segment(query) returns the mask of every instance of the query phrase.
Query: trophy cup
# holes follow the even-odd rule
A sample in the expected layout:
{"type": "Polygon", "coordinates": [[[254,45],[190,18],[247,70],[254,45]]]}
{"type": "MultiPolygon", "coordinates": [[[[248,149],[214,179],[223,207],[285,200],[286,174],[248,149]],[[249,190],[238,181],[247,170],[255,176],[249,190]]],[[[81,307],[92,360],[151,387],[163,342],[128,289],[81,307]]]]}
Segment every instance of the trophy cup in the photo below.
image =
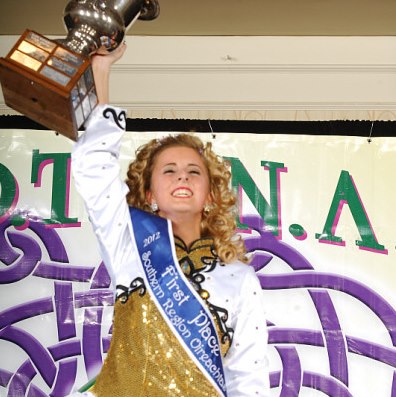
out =
{"type": "Polygon", "coordinates": [[[4,98],[7,105],[48,128],[73,140],[77,139],[79,129],[85,122],[97,103],[97,98],[89,56],[97,51],[104,52],[111,52],[123,41],[126,31],[137,19],[148,20],[155,19],[159,14],[158,0],[72,0],[67,3],[64,13],[64,22],[69,33],[65,39],[51,40],[31,30],[26,30],[5,58],[0,58],[0,77],[4,98]]]}

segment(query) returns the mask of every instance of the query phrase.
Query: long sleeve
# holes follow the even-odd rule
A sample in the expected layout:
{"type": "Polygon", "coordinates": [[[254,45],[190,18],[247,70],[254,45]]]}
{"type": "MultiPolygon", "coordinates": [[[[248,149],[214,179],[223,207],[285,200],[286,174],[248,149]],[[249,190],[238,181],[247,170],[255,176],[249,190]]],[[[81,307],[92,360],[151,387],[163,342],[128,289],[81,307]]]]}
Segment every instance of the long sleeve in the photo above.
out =
{"type": "Polygon", "coordinates": [[[121,139],[125,128],[125,113],[120,109],[100,104],[94,111],[87,124],[85,133],[81,135],[73,149],[72,156],[72,167],[76,188],[83,199],[92,225],[98,241],[101,256],[110,274],[114,287],[119,284],[129,286],[130,282],[136,277],[136,253],[133,248],[132,239],[133,235],[128,208],[125,197],[128,190],[127,186],[121,181],[120,176],[119,156],[121,139]]]}
{"type": "Polygon", "coordinates": [[[240,294],[238,306],[236,309],[236,323],[234,331],[233,341],[230,349],[225,358],[224,362],[228,395],[230,397],[250,397],[254,396],[269,397],[269,370],[267,346],[268,340],[268,336],[262,292],[259,282],[251,267],[243,279],[240,294]]]}

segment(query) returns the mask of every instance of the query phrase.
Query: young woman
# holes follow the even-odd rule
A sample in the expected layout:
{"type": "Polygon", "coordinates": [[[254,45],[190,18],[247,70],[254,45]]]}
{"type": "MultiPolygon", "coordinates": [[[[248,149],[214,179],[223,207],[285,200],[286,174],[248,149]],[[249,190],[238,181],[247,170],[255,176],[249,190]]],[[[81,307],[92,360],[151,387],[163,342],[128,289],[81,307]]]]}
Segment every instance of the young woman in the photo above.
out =
{"type": "Polygon", "coordinates": [[[223,396],[234,397],[269,396],[269,380],[267,356],[267,332],[260,285],[252,268],[247,265],[242,240],[235,236],[235,197],[229,189],[230,173],[225,164],[212,150],[210,144],[204,145],[198,138],[188,134],[182,134],[148,142],[137,151],[135,160],[129,166],[126,183],[120,181],[118,159],[121,138],[125,127],[125,114],[122,110],[108,105],[108,80],[111,64],[121,57],[125,50],[124,45],[110,55],[93,57],[92,62],[99,102],[87,125],[86,130],[74,147],[72,167],[77,188],[83,198],[99,244],[102,258],[111,276],[116,292],[116,297],[111,345],[101,371],[91,388],[83,393],[88,396],[107,397],[145,396],[149,397],[180,396],[223,396]]]}

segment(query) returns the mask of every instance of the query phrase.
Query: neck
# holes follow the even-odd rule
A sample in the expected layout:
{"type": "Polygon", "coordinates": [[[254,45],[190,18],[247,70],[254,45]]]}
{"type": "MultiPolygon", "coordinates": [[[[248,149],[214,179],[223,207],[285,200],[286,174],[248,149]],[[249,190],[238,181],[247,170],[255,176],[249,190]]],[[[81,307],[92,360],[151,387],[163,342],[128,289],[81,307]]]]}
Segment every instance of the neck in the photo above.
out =
{"type": "Polygon", "coordinates": [[[180,217],[176,219],[171,219],[172,223],[173,233],[183,240],[187,247],[189,247],[193,241],[197,240],[201,237],[200,222],[200,218],[199,220],[188,218],[180,217]]]}

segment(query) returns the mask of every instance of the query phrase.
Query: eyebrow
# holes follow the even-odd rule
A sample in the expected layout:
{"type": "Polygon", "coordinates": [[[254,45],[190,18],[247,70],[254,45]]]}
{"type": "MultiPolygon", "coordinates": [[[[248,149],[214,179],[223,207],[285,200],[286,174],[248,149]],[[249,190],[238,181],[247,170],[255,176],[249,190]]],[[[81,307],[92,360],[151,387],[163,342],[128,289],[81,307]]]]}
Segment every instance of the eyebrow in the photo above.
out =
{"type": "MultiPolygon", "coordinates": [[[[178,165],[174,162],[169,162],[171,163],[167,163],[163,165],[164,167],[167,166],[176,166],[178,165]]],[[[199,164],[195,163],[188,163],[187,166],[195,166],[199,168],[202,168],[199,164]]]]}

